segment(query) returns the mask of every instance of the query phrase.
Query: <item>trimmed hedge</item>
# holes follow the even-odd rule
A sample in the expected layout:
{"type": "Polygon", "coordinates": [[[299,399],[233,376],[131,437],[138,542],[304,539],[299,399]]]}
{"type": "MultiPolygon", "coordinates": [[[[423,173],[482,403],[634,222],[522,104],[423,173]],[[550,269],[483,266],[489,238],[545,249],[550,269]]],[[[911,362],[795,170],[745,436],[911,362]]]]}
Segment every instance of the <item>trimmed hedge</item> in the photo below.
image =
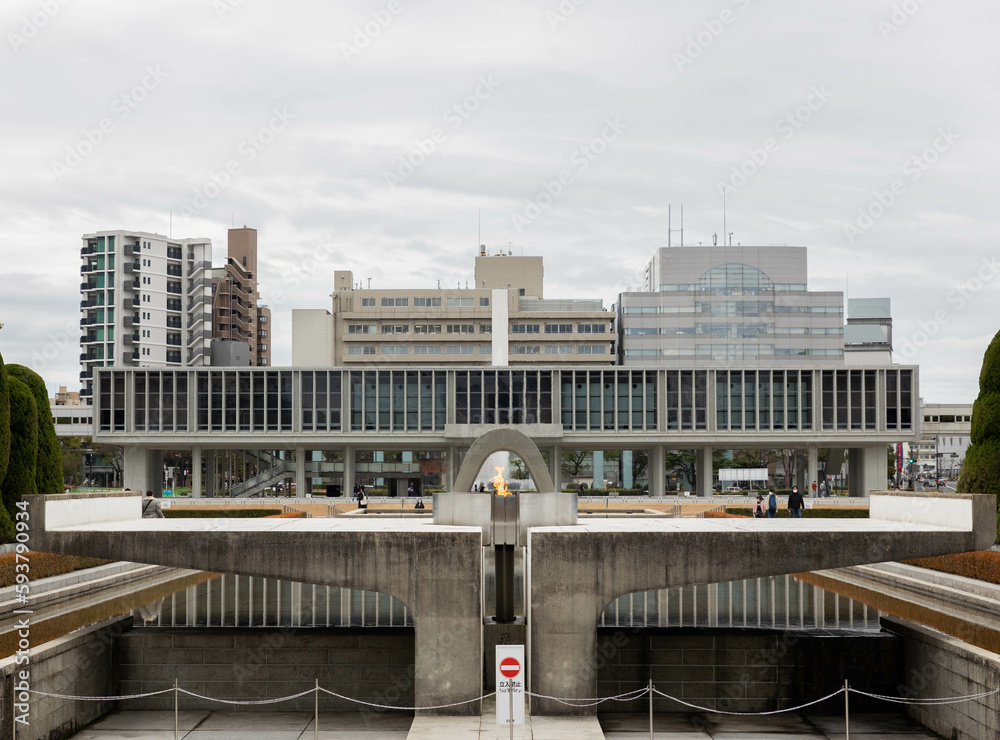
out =
{"type": "Polygon", "coordinates": [[[0,354],[0,485],[5,477],[9,459],[11,441],[10,426],[10,407],[7,375],[2,356],[0,354]]]}
{"type": "Polygon", "coordinates": [[[306,518],[306,513],[303,511],[291,511],[287,512],[278,514],[270,515],[263,518],[306,518]]]}
{"type": "MultiPolygon", "coordinates": [[[[28,576],[31,581],[107,564],[113,561],[95,558],[58,554],[34,552],[30,551],[21,556],[23,564],[23,557],[28,557],[29,565],[28,576]]],[[[0,554],[0,587],[15,585],[17,572],[16,567],[18,561],[15,553],[0,554]]]]}
{"type": "Polygon", "coordinates": [[[3,501],[8,513],[16,511],[16,504],[23,496],[37,493],[37,483],[36,472],[38,453],[38,414],[37,405],[29,388],[20,380],[11,374],[8,378],[11,418],[10,428],[11,436],[11,447],[8,468],[2,486],[3,501]]]}
{"type": "Polygon", "coordinates": [[[933,557],[905,560],[901,562],[906,564],[984,581],[1000,585],[1000,552],[986,550],[933,557]]]}
{"type": "Polygon", "coordinates": [[[1000,534],[1000,332],[998,332],[986,350],[980,375],[980,393],[973,406],[971,433],[971,444],[967,451],[959,480],[956,488],[958,492],[992,494],[996,495],[998,500],[997,528],[1000,534]]]}
{"type": "Polygon", "coordinates": [[[62,466],[62,455],[49,409],[49,400],[48,393],[44,380],[30,368],[17,364],[7,367],[8,376],[22,381],[32,393],[37,407],[38,447],[36,469],[36,492],[40,494],[63,493],[62,466]]]}
{"type": "Polygon", "coordinates": [[[195,510],[176,510],[171,508],[163,510],[165,518],[263,518],[282,514],[282,510],[273,508],[255,509],[195,510]]]}

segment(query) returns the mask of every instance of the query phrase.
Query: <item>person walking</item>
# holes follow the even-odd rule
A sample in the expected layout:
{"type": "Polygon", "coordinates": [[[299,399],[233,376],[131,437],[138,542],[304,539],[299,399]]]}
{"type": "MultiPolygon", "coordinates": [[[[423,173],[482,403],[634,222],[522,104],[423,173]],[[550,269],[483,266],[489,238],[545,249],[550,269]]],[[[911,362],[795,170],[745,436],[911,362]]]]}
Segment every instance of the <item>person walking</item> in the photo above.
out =
{"type": "Polygon", "coordinates": [[[763,497],[761,494],[757,494],[756,501],[753,510],[753,516],[756,518],[762,518],[766,517],[763,497]]]}
{"type": "Polygon", "coordinates": [[[160,502],[154,496],[153,491],[149,490],[143,500],[142,511],[142,518],[166,518],[161,509],[160,502]]]}
{"type": "Polygon", "coordinates": [[[769,492],[767,504],[767,518],[775,518],[777,510],[777,501],[774,489],[772,488],[769,492]]]}
{"type": "Polygon", "coordinates": [[[363,485],[360,487],[360,491],[358,499],[358,509],[367,509],[368,505],[368,498],[363,485]]]}
{"type": "Polygon", "coordinates": [[[802,495],[799,491],[797,486],[793,486],[792,490],[788,498],[788,509],[792,518],[802,518],[802,510],[804,507],[804,500],[802,495]]]}
{"type": "Polygon", "coordinates": [[[415,493],[415,488],[413,483],[411,482],[408,486],[407,491],[407,495],[408,497],[412,497],[415,493]]]}

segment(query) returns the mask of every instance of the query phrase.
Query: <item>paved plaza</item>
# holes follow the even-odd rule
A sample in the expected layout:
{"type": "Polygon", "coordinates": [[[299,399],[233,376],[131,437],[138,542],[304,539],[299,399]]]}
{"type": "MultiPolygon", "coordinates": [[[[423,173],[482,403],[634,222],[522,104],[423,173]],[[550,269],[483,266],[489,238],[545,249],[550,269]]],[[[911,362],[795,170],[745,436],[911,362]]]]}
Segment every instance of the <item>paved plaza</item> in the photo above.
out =
{"type": "MultiPolygon", "coordinates": [[[[655,714],[654,719],[654,740],[844,740],[844,717],[790,714],[761,717],[727,717],[699,714],[655,714]]],[[[496,731],[492,707],[480,717],[416,717],[402,713],[363,714],[354,712],[320,712],[319,740],[496,740],[496,731]]],[[[315,734],[312,714],[300,712],[184,711],[179,714],[179,737],[188,740],[312,740],[315,734]]],[[[531,732],[524,740],[644,740],[649,738],[647,715],[622,715],[610,714],[599,717],[530,717],[531,732]]],[[[111,714],[74,735],[75,740],[173,740],[174,713],[168,711],[137,711],[111,714]]],[[[934,740],[940,737],[900,714],[857,714],[850,719],[852,740],[934,740]]]]}

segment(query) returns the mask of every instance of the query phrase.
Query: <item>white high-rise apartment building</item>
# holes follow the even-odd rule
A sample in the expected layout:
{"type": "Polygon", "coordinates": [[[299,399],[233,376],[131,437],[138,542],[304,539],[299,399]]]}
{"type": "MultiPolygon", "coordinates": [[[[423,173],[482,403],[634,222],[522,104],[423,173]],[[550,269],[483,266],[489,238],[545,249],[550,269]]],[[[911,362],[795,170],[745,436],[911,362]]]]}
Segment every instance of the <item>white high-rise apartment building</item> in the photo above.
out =
{"type": "Polygon", "coordinates": [[[170,367],[207,365],[210,361],[211,324],[211,270],[212,248],[210,239],[175,239],[148,232],[110,230],[82,236],[81,297],[81,399],[88,404],[93,398],[93,370],[97,367],[170,367]]]}

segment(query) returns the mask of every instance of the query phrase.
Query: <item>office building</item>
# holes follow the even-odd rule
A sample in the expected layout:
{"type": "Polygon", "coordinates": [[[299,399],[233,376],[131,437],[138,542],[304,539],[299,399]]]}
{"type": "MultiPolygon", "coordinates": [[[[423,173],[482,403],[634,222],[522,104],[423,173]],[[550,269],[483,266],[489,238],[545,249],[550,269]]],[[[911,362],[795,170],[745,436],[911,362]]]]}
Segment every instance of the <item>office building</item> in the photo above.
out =
{"type": "Polygon", "coordinates": [[[175,239],[158,234],[136,231],[108,230],[82,236],[81,297],[81,398],[89,404],[93,396],[93,370],[102,367],[175,367],[209,364],[211,292],[211,241],[207,239],[175,239]]]}
{"type": "Polygon", "coordinates": [[[889,298],[850,298],[848,302],[847,324],[844,333],[845,365],[886,365],[892,363],[892,328],[891,305],[889,298]]]}
{"type": "Polygon", "coordinates": [[[543,293],[543,266],[541,257],[517,257],[506,254],[487,255],[484,247],[475,261],[475,278],[472,287],[379,289],[357,285],[351,271],[336,271],[331,310],[293,310],[293,365],[307,367],[401,364],[465,365],[572,364],[601,365],[614,363],[613,313],[604,309],[602,299],[545,299],[543,293]]]}
{"type": "Polygon", "coordinates": [[[215,339],[240,342],[248,345],[251,366],[270,366],[270,311],[268,307],[259,304],[257,261],[257,229],[244,227],[228,229],[227,260],[225,266],[212,269],[212,335],[215,339]]]}
{"type": "Polygon", "coordinates": [[[621,293],[617,304],[618,356],[621,364],[655,367],[690,366],[724,367],[736,364],[761,367],[798,365],[823,366],[844,364],[844,331],[843,292],[807,290],[807,256],[805,247],[747,246],[661,247],[646,267],[644,291],[621,293]]]}

